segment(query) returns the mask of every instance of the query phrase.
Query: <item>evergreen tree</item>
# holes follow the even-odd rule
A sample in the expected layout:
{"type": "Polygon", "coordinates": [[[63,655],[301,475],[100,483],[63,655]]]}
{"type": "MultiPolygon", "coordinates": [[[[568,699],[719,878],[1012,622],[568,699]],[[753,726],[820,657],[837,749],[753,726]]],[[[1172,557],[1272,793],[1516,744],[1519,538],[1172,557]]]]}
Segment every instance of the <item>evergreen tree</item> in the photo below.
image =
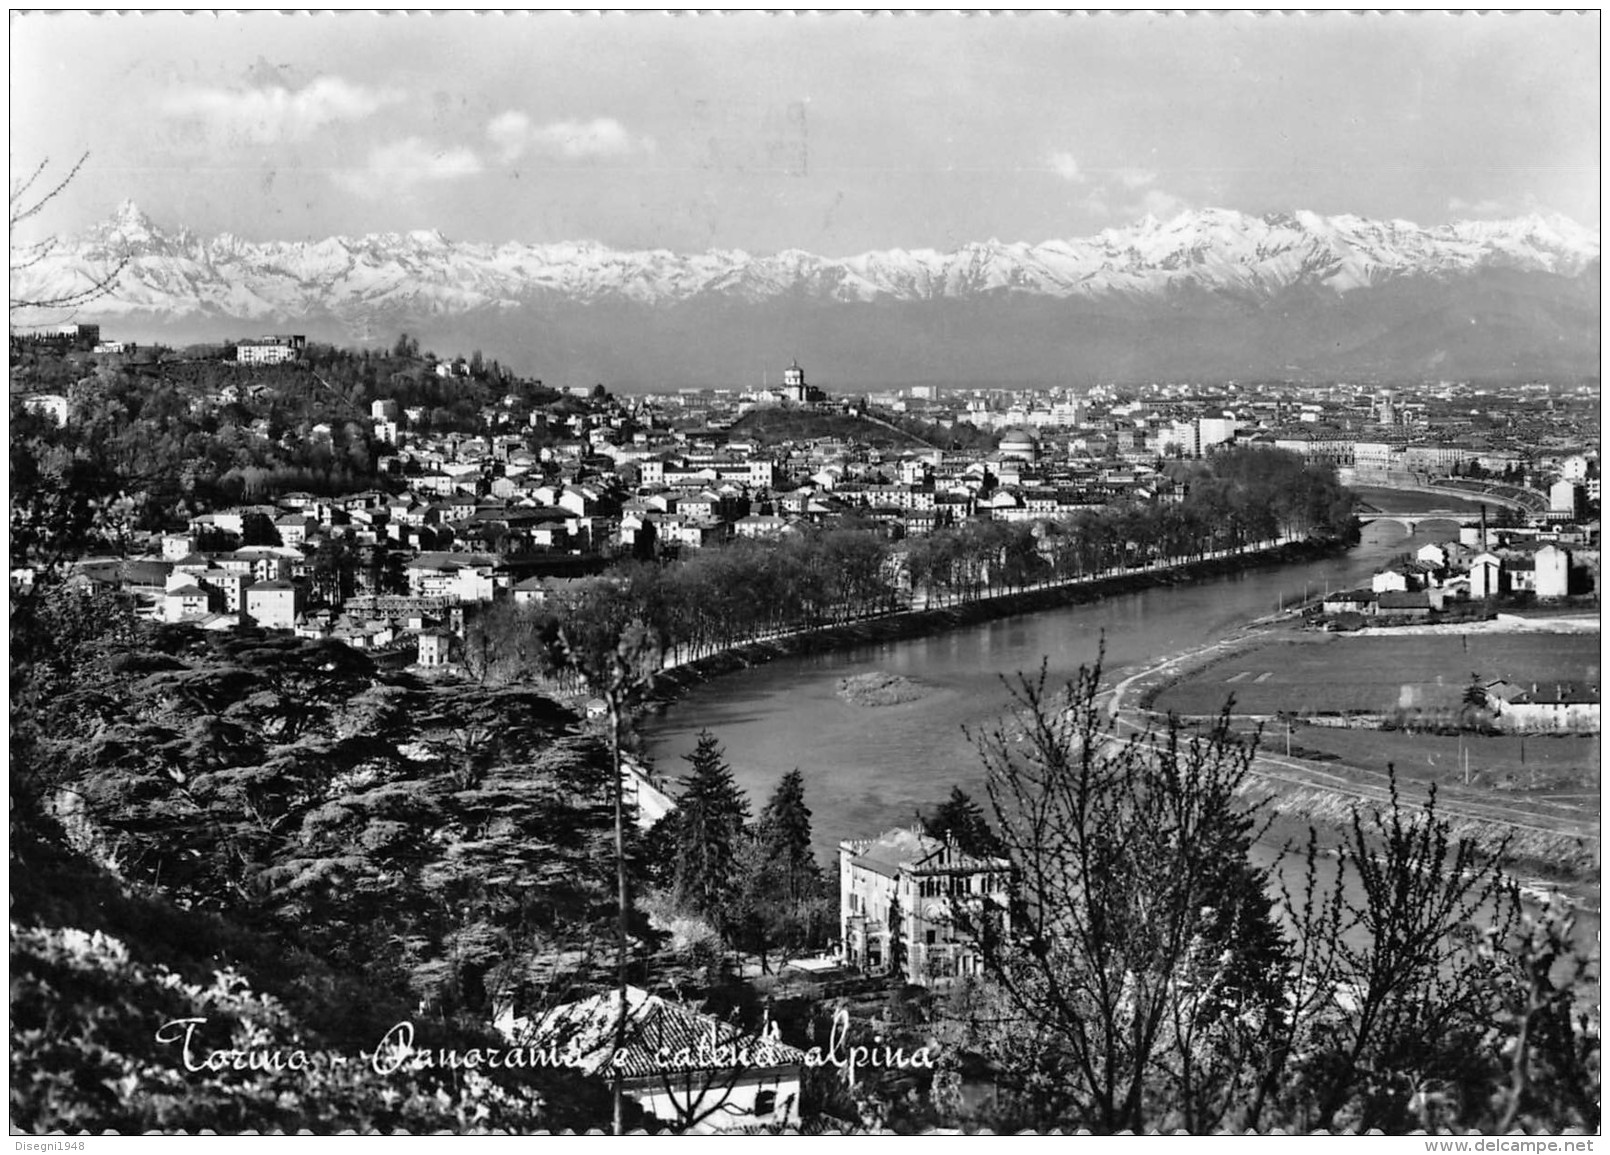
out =
{"type": "Polygon", "coordinates": [[[937,810],[932,819],[925,820],[926,831],[930,836],[941,839],[952,838],[962,853],[974,857],[994,857],[1004,853],[1001,843],[991,828],[980,806],[958,786],[953,786],[950,796],[937,810]]]}
{"type": "Polygon", "coordinates": [[[736,890],[739,847],[749,815],[748,803],[736,784],[715,736],[702,729],[694,753],[684,757],[693,769],[684,781],[684,791],[678,803],[678,840],[679,856],[675,892],[678,903],[721,920],[736,890]]]}
{"type": "Polygon", "coordinates": [[[799,769],[795,768],[784,775],[762,812],[760,819],[760,840],[780,868],[785,895],[791,904],[812,897],[819,883],[819,868],[812,853],[811,811],[805,804],[803,778],[799,769]]]}
{"type": "Polygon", "coordinates": [[[802,951],[817,945],[829,919],[827,908],[828,899],[820,867],[812,852],[811,812],[805,803],[803,777],[797,768],[784,775],[760,815],[755,841],[766,861],[765,873],[756,877],[745,871],[746,898],[769,905],[768,932],[777,945],[786,951],[802,951]]]}

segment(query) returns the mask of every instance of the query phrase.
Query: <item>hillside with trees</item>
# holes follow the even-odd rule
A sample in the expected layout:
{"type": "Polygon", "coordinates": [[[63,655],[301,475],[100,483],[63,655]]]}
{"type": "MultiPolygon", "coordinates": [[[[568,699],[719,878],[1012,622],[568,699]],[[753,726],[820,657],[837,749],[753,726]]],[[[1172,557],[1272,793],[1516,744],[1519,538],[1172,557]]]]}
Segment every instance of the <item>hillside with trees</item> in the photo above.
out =
{"type": "Polygon", "coordinates": [[[597,1094],[556,1071],[465,1082],[439,1072],[389,1083],[355,1068],[397,1022],[413,1020],[424,1046],[493,1046],[492,1009],[507,999],[559,999],[595,984],[615,914],[607,757],[572,714],[536,690],[427,686],[346,647],[249,630],[221,637],[133,621],[121,605],[55,588],[12,606],[12,647],[13,1120],[30,1130],[176,1127],[584,1127],[598,1121],[597,1094]],[[203,1081],[186,1079],[178,1048],[153,1037],[163,1021],[204,1017],[207,1049],[273,1045],[323,1055],[320,1078],[307,1086],[289,1072],[218,1072],[203,1081]]]}
{"type": "Polygon", "coordinates": [[[370,403],[384,398],[420,413],[416,422],[403,417],[402,426],[418,433],[483,430],[485,410],[512,395],[522,404],[568,414],[574,401],[535,381],[520,380],[476,352],[458,376],[438,376],[434,356],[420,353],[417,342],[404,335],[391,351],[351,351],[314,343],[299,362],[251,367],[225,358],[228,351],[196,358],[158,352],[135,358],[101,356],[75,368],[65,358],[30,355],[13,368],[10,436],[13,490],[26,502],[38,484],[60,486],[70,475],[72,493],[97,505],[96,538],[113,551],[128,532],[163,528],[203,512],[235,504],[268,501],[290,491],[333,495],[394,486],[377,466],[390,449],[373,434],[370,403]],[[72,420],[64,427],[20,405],[20,392],[30,389],[57,390],[66,396],[72,420]]]}

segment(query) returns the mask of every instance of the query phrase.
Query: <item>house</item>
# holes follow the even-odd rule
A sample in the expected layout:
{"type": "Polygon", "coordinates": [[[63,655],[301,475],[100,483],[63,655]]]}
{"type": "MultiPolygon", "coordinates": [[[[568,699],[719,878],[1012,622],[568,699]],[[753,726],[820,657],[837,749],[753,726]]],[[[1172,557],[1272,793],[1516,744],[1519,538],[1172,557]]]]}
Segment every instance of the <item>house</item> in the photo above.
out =
{"type": "Polygon", "coordinates": [[[769,515],[752,514],[737,520],[733,525],[736,536],[748,538],[774,538],[796,531],[789,521],[781,517],[769,515]]]}
{"type": "Polygon", "coordinates": [[[513,585],[511,591],[515,604],[521,606],[532,604],[544,604],[547,600],[550,590],[544,578],[535,576],[521,580],[513,585]]]}
{"type": "Polygon", "coordinates": [[[1410,590],[1410,575],[1404,567],[1397,567],[1376,572],[1372,577],[1371,588],[1373,593],[1380,594],[1395,592],[1400,593],[1410,590]]]}
{"type": "Polygon", "coordinates": [[[1392,616],[1418,618],[1428,618],[1434,612],[1443,608],[1442,591],[1436,589],[1408,592],[1388,592],[1380,594],[1375,600],[1376,614],[1383,616],[1392,616]]]}
{"type": "Polygon", "coordinates": [[[1533,556],[1535,597],[1541,598],[1564,598],[1568,594],[1571,557],[1570,552],[1550,543],[1537,550],[1533,556]]]}
{"type": "Polygon", "coordinates": [[[418,649],[417,664],[423,667],[436,668],[445,666],[449,663],[452,634],[444,630],[423,630],[418,635],[418,649]]]}
{"type": "Polygon", "coordinates": [[[1529,689],[1503,680],[1495,680],[1484,685],[1488,707],[1500,729],[1521,733],[1537,732],[1596,733],[1600,731],[1600,699],[1598,686],[1572,683],[1532,683],[1529,689]]]}
{"type": "Polygon", "coordinates": [[[1445,569],[1449,563],[1449,552],[1445,546],[1437,543],[1428,543],[1416,552],[1415,559],[1420,562],[1429,565],[1438,570],[1445,569]]]}
{"type": "Polygon", "coordinates": [[[1468,573],[1469,583],[1469,596],[1473,599],[1480,600],[1498,596],[1504,574],[1503,562],[1495,553],[1483,552],[1472,559],[1468,573]]]}
{"type": "Polygon", "coordinates": [[[482,554],[443,552],[429,552],[420,554],[405,567],[409,593],[414,596],[449,596],[460,583],[457,576],[465,568],[489,579],[496,559],[482,554]]]}
{"type": "Polygon", "coordinates": [[[245,589],[245,613],[263,628],[292,630],[298,616],[303,612],[306,596],[304,587],[298,583],[282,580],[259,581],[245,589]]]}
{"type": "Polygon", "coordinates": [[[166,591],[163,598],[162,617],[163,621],[171,623],[179,622],[187,617],[203,615],[212,611],[212,598],[208,591],[195,584],[181,584],[166,591]]]}
{"type": "Polygon", "coordinates": [[[889,968],[892,948],[898,943],[904,954],[903,969],[908,982],[925,986],[945,984],[956,978],[981,973],[980,958],[967,936],[955,924],[954,907],[965,903],[973,917],[1007,917],[1007,890],[1012,865],[1005,858],[976,858],[963,854],[953,842],[937,839],[914,829],[898,828],[875,838],[843,841],[840,845],[841,941],[845,962],[874,972],[889,968]]]}
{"type": "Polygon", "coordinates": [[[282,544],[288,547],[297,547],[305,543],[310,533],[316,531],[319,524],[301,513],[276,520],[275,527],[282,544]]]}
{"type": "Polygon", "coordinates": [[[624,1003],[616,990],[554,1008],[534,1021],[516,1017],[512,1004],[503,1006],[493,1024],[511,1044],[563,1055],[568,1067],[590,1077],[620,1077],[623,1092],[651,1116],[686,1132],[703,1134],[759,1127],[784,1128],[798,1124],[805,1053],[779,1040],[774,1025],[755,1035],[735,1024],[628,985],[624,1003]],[[624,1047],[616,1054],[617,1027],[623,1008],[626,1019],[624,1047]]]}
{"type": "MultiPolygon", "coordinates": [[[[243,573],[217,568],[206,570],[192,578],[193,583],[207,590],[216,592],[222,599],[224,611],[230,614],[238,614],[243,611],[245,603],[245,589],[251,582],[251,578],[243,573]]],[[[185,574],[189,580],[191,575],[185,574]]]]}
{"type": "Polygon", "coordinates": [[[1371,613],[1378,595],[1371,591],[1357,590],[1346,590],[1326,594],[1322,602],[1322,611],[1327,614],[1337,614],[1350,612],[1361,613],[1371,613]]]}
{"type": "Polygon", "coordinates": [[[675,514],[660,521],[661,540],[668,544],[681,545],[693,548],[704,548],[718,543],[728,536],[731,523],[694,521],[675,514]]]}

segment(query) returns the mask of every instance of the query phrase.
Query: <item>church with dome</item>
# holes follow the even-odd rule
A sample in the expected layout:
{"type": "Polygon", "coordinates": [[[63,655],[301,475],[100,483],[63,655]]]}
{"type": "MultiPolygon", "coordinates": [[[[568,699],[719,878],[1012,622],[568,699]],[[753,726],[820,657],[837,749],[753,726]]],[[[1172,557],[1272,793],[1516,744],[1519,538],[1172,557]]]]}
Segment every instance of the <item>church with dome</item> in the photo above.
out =
{"type": "Polygon", "coordinates": [[[800,404],[814,404],[825,400],[825,393],[820,389],[806,383],[804,371],[795,358],[789,367],[784,370],[782,393],[784,399],[800,404]]]}
{"type": "Polygon", "coordinates": [[[1034,432],[1028,428],[1014,427],[1003,432],[998,443],[998,452],[1002,458],[1011,458],[1023,461],[1035,461],[1039,455],[1038,441],[1034,432]]]}

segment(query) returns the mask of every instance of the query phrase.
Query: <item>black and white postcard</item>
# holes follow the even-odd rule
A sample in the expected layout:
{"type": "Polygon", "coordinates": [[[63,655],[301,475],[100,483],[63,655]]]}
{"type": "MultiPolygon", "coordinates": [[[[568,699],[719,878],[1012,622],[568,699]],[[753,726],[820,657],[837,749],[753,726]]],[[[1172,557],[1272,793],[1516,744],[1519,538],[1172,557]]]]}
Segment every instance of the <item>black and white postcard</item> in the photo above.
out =
{"type": "Polygon", "coordinates": [[[17,1152],[97,1152],[132,1135],[1082,1135],[1155,1147],[1219,1136],[1396,1136],[1401,1149],[1591,1152],[1601,1125],[1600,12],[15,12],[10,13],[10,1118],[17,1152]]]}

